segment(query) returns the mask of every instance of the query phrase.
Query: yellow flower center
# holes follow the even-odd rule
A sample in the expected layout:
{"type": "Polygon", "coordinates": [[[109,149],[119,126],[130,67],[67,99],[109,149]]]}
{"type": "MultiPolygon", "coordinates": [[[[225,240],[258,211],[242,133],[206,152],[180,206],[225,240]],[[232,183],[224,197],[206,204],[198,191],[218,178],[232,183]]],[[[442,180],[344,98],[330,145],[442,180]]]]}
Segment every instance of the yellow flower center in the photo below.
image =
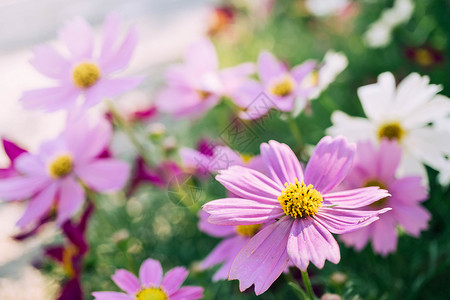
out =
{"type": "Polygon", "coordinates": [[[421,65],[424,66],[428,66],[432,65],[434,60],[432,55],[428,50],[424,49],[419,49],[416,51],[415,58],[416,62],[421,65]]]}
{"type": "Polygon", "coordinates": [[[80,87],[81,88],[88,88],[95,84],[98,80],[99,79],[101,74],[99,69],[95,64],[91,63],[88,63],[84,62],[86,63],[81,63],[76,66],[73,71],[73,80],[76,86],[80,87]]]}
{"type": "MultiPolygon", "coordinates": [[[[387,189],[385,185],[383,183],[376,179],[369,179],[364,185],[364,187],[377,186],[382,189],[387,189]]],[[[369,205],[370,207],[379,208],[384,206],[389,198],[390,197],[386,197],[376,201],[369,205]]]]}
{"type": "Polygon", "coordinates": [[[388,123],[381,126],[378,131],[378,136],[380,140],[385,137],[389,140],[394,140],[400,141],[403,136],[404,136],[405,132],[405,131],[401,126],[399,122],[391,122],[393,123],[388,123]]]}
{"type": "Polygon", "coordinates": [[[205,100],[212,95],[212,93],[207,91],[201,90],[196,90],[196,92],[201,99],[201,100],[205,100]]]}
{"type": "Polygon", "coordinates": [[[253,156],[245,154],[242,154],[241,156],[244,162],[244,163],[248,163],[253,157],[253,156]]]}
{"type": "Polygon", "coordinates": [[[166,300],[169,298],[168,297],[164,291],[163,291],[159,288],[147,288],[140,290],[136,295],[136,300],[166,300]]]}
{"type": "Polygon", "coordinates": [[[253,236],[258,232],[261,227],[261,224],[255,224],[253,225],[240,225],[236,227],[236,232],[240,235],[248,237],[252,237],[253,236]]]}
{"type": "Polygon", "coordinates": [[[301,218],[305,218],[309,216],[314,216],[322,205],[323,198],[319,191],[315,190],[313,185],[309,184],[307,187],[302,180],[300,184],[295,178],[295,183],[292,184],[287,182],[285,184],[286,188],[282,192],[278,199],[282,207],[285,214],[291,216],[295,218],[299,217],[301,218]]]}
{"type": "Polygon", "coordinates": [[[73,161],[71,156],[69,155],[59,155],[49,166],[49,171],[50,175],[54,178],[61,178],[67,175],[72,171],[73,167],[73,161]]]}
{"type": "Polygon", "coordinates": [[[269,91],[273,94],[277,96],[281,96],[281,97],[289,95],[294,90],[295,86],[295,82],[292,78],[291,76],[287,75],[280,80],[274,83],[269,89],[269,91]]]}

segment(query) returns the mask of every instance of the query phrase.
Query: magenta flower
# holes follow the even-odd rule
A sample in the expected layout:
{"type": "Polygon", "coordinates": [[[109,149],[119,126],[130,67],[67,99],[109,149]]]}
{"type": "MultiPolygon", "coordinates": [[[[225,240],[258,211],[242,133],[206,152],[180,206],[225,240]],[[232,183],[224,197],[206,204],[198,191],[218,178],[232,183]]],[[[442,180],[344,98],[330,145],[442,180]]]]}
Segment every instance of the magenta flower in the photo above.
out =
{"type": "Polygon", "coordinates": [[[204,210],[210,214],[209,222],[220,225],[253,225],[274,222],[257,233],[243,248],[233,262],[228,279],[239,279],[241,292],[254,284],[256,295],[265,292],[284,270],[290,261],[304,272],[307,268],[310,261],[319,268],[323,267],[326,259],[337,264],[341,258],[338,245],[331,233],[341,234],[358,229],[377,220],[379,214],[386,212],[389,208],[372,211],[358,210],[358,209],[390,195],[376,186],[336,192],[331,192],[346,176],[350,169],[355,151],[355,144],[350,144],[343,138],[324,137],[317,146],[304,172],[296,156],[287,145],[272,141],[261,145],[261,154],[268,170],[269,176],[244,167],[235,166],[223,171],[216,178],[237,198],[228,198],[212,201],[204,205],[204,210]]]}
{"type": "Polygon", "coordinates": [[[252,169],[264,172],[264,164],[260,156],[256,156],[242,155],[239,153],[226,146],[215,145],[211,143],[207,145],[200,143],[198,150],[187,148],[181,148],[179,154],[183,164],[188,169],[196,171],[200,174],[203,175],[216,172],[222,170],[224,170],[234,165],[245,166],[252,169]]]}
{"type": "Polygon", "coordinates": [[[105,121],[99,122],[93,126],[89,126],[87,119],[83,118],[77,121],[70,120],[64,132],[58,138],[43,143],[37,154],[25,153],[20,155],[15,161],[15,165],[18,175],[0,180],[0,198],[7,201],[30,199],[27,209],[17,224],[21,228],[37,222],[49,213],[53,207],[57,206],[57,224],[61,225],[78,211],[85,199],[84,185],[97,192],[110,192],[119,190],[125,185],[129,172],[129,165],[116,159],[98,157],[108,145],[111,137],[112,131],[110,124],[105,121]]]}
{"type": "Polygon", "coordinates": [[[281,111],[288,112],[294,110],[296,98],[302,96],[302,89],[301,84],[315,68],[316,64],[312,61],[308,61],[289,70],[284,63],[280,62],[270,52],[264,51],[258,56],[257,71],[261,82],[251,79],[249,79],[244,83],[240,87],[233,96],[234,102],[244,110],[240,112],[239,117],[243,119],[256,119],[266,114],[270,109],[274,108],[281,111]]]}
{"type": "Polygon", "coordinates": [[[379,150],[375,148],[372,143],[368,141],[359,143],[357,149],[355,163],[344,183],[344,187],[355,188],[367,186],[378,186],[389,191],[391,196],[382,199],[368,206],[367,209],[380,209],[386,207],[392,207],[391,211],[379,216],[379,221],[356,231],[342,235],[341,239],[349,246],[354,246],[356,250],[360,250],[371,240],[375,252],[385,255],[396,250],[397,242],[397,233],[396,226],[400,225],[410,235],[418,237],[421,230],[425,230],[430,217],[429,212],[419,204],[428,198],[425,187],[421,183],[421,176],[410,176],[398,178],[395,175],[401,159],[401,149],[396,142],[382,139],[379,150]]]}
{"type": "Polygon", "coordinates": [[[2,142],[4,150],[6,155],[10,161],[10,165],[6,168],[0,168],[0,179],[10,177],[17,175],[17,172],[15,168],[15,162],[18,157],[22,154],[28,152],[14,143],[6,139],[2,139],[2,142]]]}
{"type": "Polygon", "coordinates": [[[139,275],[139,280],[135,275],[124,269],[117,270],[112,279],[118,287],[122,289],[126,293],[116,292],[96,292],[92,293],[96,300],[145,300],[149,299],[166,300],[190,300],[201,299],[203,296],[203,288],[194,286],[180,287],[188,275],[188,271],[182,267],[178,267],[171,269],[163,278],[163,271],[160,262],[152,259],[148,259],[141,264],[139,275]]]}
{"type": "Polygon", "coordinates": [[[65,57],[48,45],[39,46],[34,51],[34,56],[30,62],[38,72],[56,81],[54,86],[25,92],[21,99],[25,108],[30,109],[43,109],[47,111],[53,111],[61,109],[69,109],[75,106],[79,97],[84,96],[83,108],[88,108],[98,103],[104,98],[110,98],[132,89],[142,82],[143,77],[113,78],[112,74],[123,69],[128,65],[134,51],[137,41],[137,31],[131,27],[120,44],[118,40],[121,21],[116,15],[109,15],[105,21],[102,44],[98,55],[94,54],[94,32],[92,28],[83,18],[79,17],[66,23],[64,27],[59,31],[59,39],[67,48],[69,52],[69,57],[65,57]]]}
{"type": "Polygon", "coordinates": [[[245,78],[254,72],[254,66],[250,63],[246,63],[230,68],[219,70],[217,55],[214,46],[209,39],[204,38],[191,45],[187,50],[184,56],[184,64],[172,66],[166,73],[166,82],[167,86],[157,96],[156,103],[158,110],[179,117],[195,117],[204,113],[217,104],[222,96],[230,96],[245,78]]]}

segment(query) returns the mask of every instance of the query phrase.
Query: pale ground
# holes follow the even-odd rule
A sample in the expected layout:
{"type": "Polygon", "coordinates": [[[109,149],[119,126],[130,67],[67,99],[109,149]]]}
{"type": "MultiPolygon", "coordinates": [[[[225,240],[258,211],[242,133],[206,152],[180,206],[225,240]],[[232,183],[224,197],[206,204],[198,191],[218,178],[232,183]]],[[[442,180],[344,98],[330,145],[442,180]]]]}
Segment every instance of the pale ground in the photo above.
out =
{"type": "MultiPolygon", "coordinates": [[[[166,64],[179,58],[181,53],[186,46],[205,32],[205,22],[211,1],[201,0],[132,0],[0,0],[0,99],[2,106],[0,110],[0,136],[9,138],[30,150],[36,149],[42,140],[56,135],[62,128],[65,115],[61,113],[46,114],[34,111],[24,111],[17,100],[24,90],[43,86],[49,82],[27,63],[31,56],[31,47],[36,44],[49,42],[57,45],[55,38],[58,27],[66,20],[81,14],[98,28],[106,14],[111,11],[119,12],[126,20],[128,24],[135,24],[139,32],[139,44],[130,67],[124,74],[146,74],[148,78],[142,90],[131,93],[121,99],[122,103],[134,103],[150,101],[153,87],[161,81],[163,69],[166,64]]],[[[23,211],[22,205],[8,205],[0,204],[0,300],[47,300],[52,299],[58,284],[50,281],[29,265],[33,258],[39,255],[41,245],[51,240],[56,231],[50,226],[36,238],[24,243],[16,243],[9,237],[18,230],[13,226],[23,211]]],[[[7,165],[7,159],[0,148],[0,167],[7,165]]]]}

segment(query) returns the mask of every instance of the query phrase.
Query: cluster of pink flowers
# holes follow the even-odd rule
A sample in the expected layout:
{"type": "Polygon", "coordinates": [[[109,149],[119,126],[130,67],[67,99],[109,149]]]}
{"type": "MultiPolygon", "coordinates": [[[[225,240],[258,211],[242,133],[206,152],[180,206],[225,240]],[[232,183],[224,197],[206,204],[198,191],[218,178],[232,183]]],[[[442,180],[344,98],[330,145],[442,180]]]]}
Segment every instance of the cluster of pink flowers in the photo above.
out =
{"type": "MultiPolygon", "coordinates": [[[[129,29],[121,42],[117,36],[123,22],[115,15],[109,15],[105,22],[101,46],[95,51],[95,35],[90,25],[80,17],[70,21],[59,31],[59,38],[66,47],[71,57],[63,56],[48,45],[35,48],[31,63],[39,72],[55,81],[54,86],[25,92],[21,100],[26,108],[50,111],[67,110],[66,126],[58,136],[42,143],[37,151],[28,151],[3,138],[4,149],[11,162],[9,167],[0,170],[0,198],[5,201],[27,201],[27,208],[17,224],[23,232],[20,239],[35,233],[42,224],[55,220],[66,238],[64,244],[47,250],[46,255],[63,264],[68,264],[68,282],[59,299],[69,299],[75,293],[81,294],[82,259],[89,249],[85,231],[95,203],[89,196],[98,193],[113,193],[124,189],[131,195],[143,180],[164,189],[171,179],[185,177],[187,173],[197,175],[214,174],[227,191],[227,197],[205,203],[199,213],[199,230],[223,240],[199,265],[202,270],[222,263],[212,280],[237,279],[242,292],[253,285],[256,295],[264,294],[283,272],[289,272],[289,267],[295,267],[305,273],[311,263],[321,270],[327,260],[335,264],[340,262],[340,250],[334,234],[347,245],[361,251],[370,241],[375,252],[385,256],[397,250],[398,228],[417,238],[427,228],[431,215],[421,204],[427,199],[425,164],[443,173],[450,172],[450,133],[438,126],[450,114],[450,103],[446,97],[437,94],[442,87],[429,84],[429,79],[414,73],[408,76],[396,87],[392,73],[381,73],[377,83],[362,87],[357,91],[367,118],[351,117],[340,111],[334,112],[328,134],[319,141],[305,167],[288,145],[274,140],[260,144],[260,155],[249,156],[214,141],[201,140],[197,148],[179,147],[180,164],[165,158],[151,166],[145,152],[140,154],[132,163],[115,157],[110,150],[113,128],[111,120],[89,117],[88,109],[106,98],[115,97],[138,86],[145,79],[141,76],[124,78],[112,76],[128,66],[137,43],[137,34],[134,28],[129,29]],[[69,251],[69,264],[63,257],[69,251]]],[[[321,63],[310,59],[292,68],[268,51],[261,51],[256,63],[245,63],[221,70],[215,48],[210,39],[202,38],[188,47],[182,64],[173,65],[167,70],[165,85],[156,97],[155,106],[141,114],[146,116],[161,113],[176,117],[201,117],[225,98],[232,100],[237,118],[254,120],[265,116],[272,110],[280,111],[292,119],[317,98],[348,64],[344,54],[329,51],[321,63]]],[[[93,292],[95,300],[195,300],[203,297],[203,287],[181,287],[189,272],[183,267],[175,267],[164,276],[160,262],[148,259],[142,263],[138,277],[126,270],[117,270],[112,279],[123,292],[93,292]]],[[[127,122],[111,108],[111,117],[116,123],[127,122]]],[[[134,144],[140,140],[132,136],[134,144]]]]}

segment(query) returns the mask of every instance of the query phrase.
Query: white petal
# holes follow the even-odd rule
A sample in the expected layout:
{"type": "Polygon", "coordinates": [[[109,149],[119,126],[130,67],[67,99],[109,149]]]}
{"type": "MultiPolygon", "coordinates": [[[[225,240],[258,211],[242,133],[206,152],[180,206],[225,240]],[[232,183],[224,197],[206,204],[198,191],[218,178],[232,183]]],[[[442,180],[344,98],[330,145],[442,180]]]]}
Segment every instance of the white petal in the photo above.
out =
{"type": "Polygon", "coordinates": [[[331,118],[334,125],[327,129],[327,134],[334,136],[341,135],[345,136],[351,141],[356,141],[370,139],[376,141],[376,126],[367,119],[358,117],[352,117],[340,111],[336,111],[332,114],[331,118]]]}

